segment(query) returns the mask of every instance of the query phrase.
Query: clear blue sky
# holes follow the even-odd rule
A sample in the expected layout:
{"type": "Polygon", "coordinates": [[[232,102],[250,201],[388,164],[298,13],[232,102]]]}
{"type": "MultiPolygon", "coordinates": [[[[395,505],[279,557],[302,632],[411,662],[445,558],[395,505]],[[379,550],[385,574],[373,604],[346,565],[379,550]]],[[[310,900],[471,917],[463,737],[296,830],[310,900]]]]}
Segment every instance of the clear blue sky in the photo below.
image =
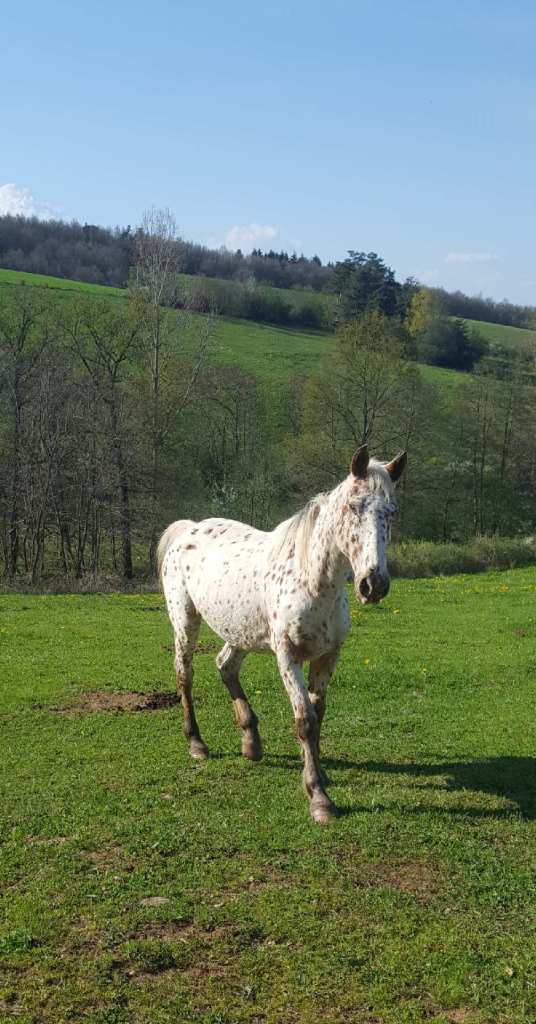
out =
{"type": "Polygon", "coordinates": [[[285,247],[331,259],[342,258],[349,248],[378,251],[402,278],[412,273],[424,281],[536,304],[535,190],[536,186],[536,4],[530,0],[468,0],[307,2],[272,0],[264,6],[240,0],[198,2],[95,0],[90,4],[28,0],[23,4],[3,4],[2,18],[0,187],[0,208],[32,209],[101,224],[136,224],[147,206],[170,206],[185,237],[207,243],[285,247]]]}

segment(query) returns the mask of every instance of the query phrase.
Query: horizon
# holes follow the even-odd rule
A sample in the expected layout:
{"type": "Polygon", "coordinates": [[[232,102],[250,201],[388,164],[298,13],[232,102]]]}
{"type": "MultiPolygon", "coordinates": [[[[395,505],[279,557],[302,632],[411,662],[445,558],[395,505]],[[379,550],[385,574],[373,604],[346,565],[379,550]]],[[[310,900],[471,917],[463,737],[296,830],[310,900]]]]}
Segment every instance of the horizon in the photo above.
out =
{"type": "MultiPolygon", "coordinates": [[[[311,254],[292,252],[283,249],[263,248],[258,245],[253,249],[230,249],[224,244],[218,247],[212,247],[192,239],[187,239],[178,235],[175,241],[186,245],[201,246],[209,251],[228,253],[235,256],[240,250],[245,259],[256,251],[263,257],[267,257],[271,251],[276,257],[284,252],[288,258],[293,256],[310,261],[318,257],[321,261],[322,266],[335,268],[336,264],[345,260],[349,254],[349,250],[340,260],[330,261],[323,261],[316,252],[311,254]]],[[[35,218],[44,223],[48,221],[61,224],[94,227],[101,230],[113,232],[122,232],[128,230],[135,232],[139,229],[140,225],[108,225],[92,223],[74,218],[69,221],[53,216],[42,217],[34,213],[26,214],[19,212],[2,212],[1,203],[1,186],[0,189],[0,219],[4,216],[11,216],[29,219],[35,218]]],[[[503,304],[521,308],[536,309],[536,304],[523,304],[511,302],[506,296],[500,300],[478,293],[464,293],[462,289],[447,289],[440,285],[428,285],[411,277],[399,281],[395,274],[395,278],[399,284],[403,284],[407,281],[414,280],[419,287],[440,290],[452,295],[458,292],[465,295],[469,299],[478,299],[498,305],[503,304]]],[[[18,271],[21,275],[33,273],[28,271],[18,271]]],[[[370,252],[366,255],[377,255],[383,258],[380,254],[370,252]]]]}

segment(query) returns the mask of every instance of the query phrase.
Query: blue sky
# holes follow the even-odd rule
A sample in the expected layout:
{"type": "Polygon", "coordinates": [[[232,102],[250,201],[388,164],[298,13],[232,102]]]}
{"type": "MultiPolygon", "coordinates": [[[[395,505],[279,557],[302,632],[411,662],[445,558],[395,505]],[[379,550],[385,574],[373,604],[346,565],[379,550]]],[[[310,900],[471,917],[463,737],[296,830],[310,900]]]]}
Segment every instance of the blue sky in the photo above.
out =
{"type": "Polygon", "coordinates": [[[426,282],[536,305],[536,60],[536,5],[532,2],[443,2],[333,0],[329,3],[272,0],[265,6],[239,0],[197,2],[95,0],[90,4],[30,0],[3,10],[0,82],[4,98],[0,156],[0,207],[109,224],[136,224],[149,205],[171,207],[184,237],[207,243],[295,249],[327,259],[343,258],[349,248],[378,251],[402,278],[411,274],[426,282]]]}

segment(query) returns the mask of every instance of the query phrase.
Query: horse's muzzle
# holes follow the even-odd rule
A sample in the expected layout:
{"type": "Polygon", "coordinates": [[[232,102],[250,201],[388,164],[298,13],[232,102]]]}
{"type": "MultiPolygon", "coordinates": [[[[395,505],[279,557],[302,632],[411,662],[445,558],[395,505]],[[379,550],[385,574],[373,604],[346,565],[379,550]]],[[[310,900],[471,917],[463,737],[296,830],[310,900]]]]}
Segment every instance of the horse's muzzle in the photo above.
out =
{"type": "Polygon", "coordinates": [[[390,576],[372,572],[362,578],[356,588],[356,594],[359,601],[363,604],[370,604],[377,603],[387,595],[390,585],[390,576]]]}

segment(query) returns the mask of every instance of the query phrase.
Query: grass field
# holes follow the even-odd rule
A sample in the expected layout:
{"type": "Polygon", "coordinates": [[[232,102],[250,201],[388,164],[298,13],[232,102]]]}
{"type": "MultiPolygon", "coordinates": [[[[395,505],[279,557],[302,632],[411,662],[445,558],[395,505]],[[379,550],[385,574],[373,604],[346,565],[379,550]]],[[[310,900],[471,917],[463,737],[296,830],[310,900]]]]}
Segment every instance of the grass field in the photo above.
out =
{"type": "MultiPolygon", "coordinates": [[[[333,343],[333,335],[314,331],[301,331],[246,320],[218,317],[214,353],[214,359],[225,364],[239,364],[247,371],[257,374],[265,381],[270,382],[276,387],[283,381],[296,374],[307,374],[316,370],[322,357],[333,343]]],[[[117,289],[0,269],[0,288],[25,281],[28,285],[53,289],[57,287],[59,296],[82,290],[101,297],[120,297],[124,294],[121,289],[117,289]]],[[[440,386],[448,398],[467,375],[430,366],[421,366],[424,379],[440,386]]]]}
{"type": "Polygon", "coordinates": [[[465,320],[467,326],[475,330],[493,346],[498,345],[514,349],[528,343],[534,345],[536,341],[536,330],[531,330],[490,323],[474,320],[465,320]]]}
{"type": "Polygon", "coordinates": [[[125,294],[123,289],[60,278],[44,275],[16,271],[0,268],[0,287],[24,284],[29,287],[43,288],[65,292],[84,292],[103,297],[120,297],[125,294]]]}
{"type": "Polygon", "coordinates": [[[271,659],[253,655],[244,665],[245,686],[259,717],[266,753],[260,765],[242,760],[229,702],[214,668],[214,639],[206,630],[197,659],[197,707],[202,731],[215,756],[207,764],[190,763],[180,731],[179,708],[116,712],[98,710],[116,693],[172,691],[170,635],[160,596],[5,596],[0,598],[0,659],[1,701],[0,1020],[34,1024],[183,1024],[396,1024],[520,1024],[536,1020],[536,607],[536,569],[395,583],[387,600],[375,609],[353,610],[354,624],[332,689],[325,726],[324,757],[342,817],[324,831],[309,820],[289,708],[271,659]]]}

